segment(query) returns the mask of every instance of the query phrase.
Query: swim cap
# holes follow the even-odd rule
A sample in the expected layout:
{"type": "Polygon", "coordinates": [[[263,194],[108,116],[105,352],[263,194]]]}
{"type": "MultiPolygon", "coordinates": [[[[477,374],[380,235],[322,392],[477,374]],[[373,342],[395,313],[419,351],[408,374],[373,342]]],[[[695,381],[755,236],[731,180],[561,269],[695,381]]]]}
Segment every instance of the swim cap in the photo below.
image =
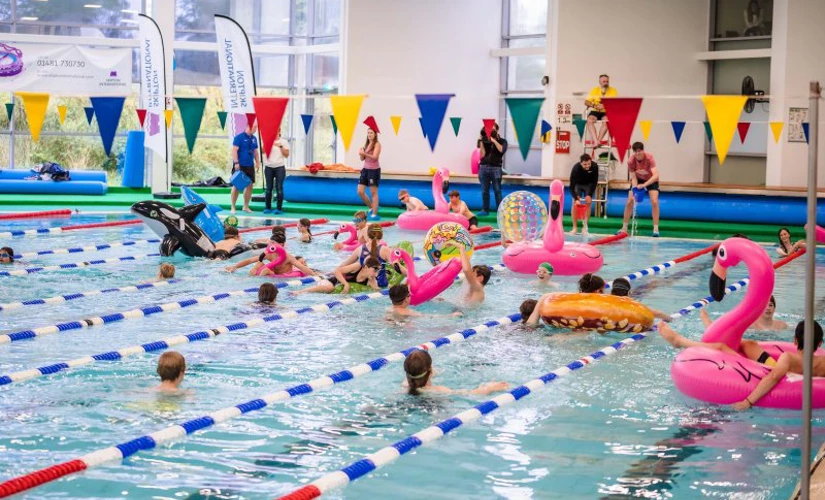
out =
{"type": "Polygon", "coordinates": [[[544,268],[551,276],[554,272],[554,269],[552,265],[548,262],[544,262],[539,265],[539,268],[544,268]]]}

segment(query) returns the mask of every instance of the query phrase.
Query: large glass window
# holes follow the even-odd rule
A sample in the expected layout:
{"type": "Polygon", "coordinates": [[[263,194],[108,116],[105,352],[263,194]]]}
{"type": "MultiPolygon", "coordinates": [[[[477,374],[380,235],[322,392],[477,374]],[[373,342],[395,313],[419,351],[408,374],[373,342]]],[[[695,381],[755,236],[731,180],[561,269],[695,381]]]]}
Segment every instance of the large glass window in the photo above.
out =
{"type": "Polygon", "coordinates": [[[145,0],[63,0],[53,1],[31,0],[0,0],[0,22],[10,28],[2,31],[30,34],[117,38],[132,38],[136,36],[137,30],[136,15],[145,11],[145,0]]]}
{"type": "Polygon", "coordinates": [[[715,23],[711,31],[710,46],[712,50],[733,50],[767,48],[771,47],[772,28],[773,0],[714,0],[712,6],[715,23]]]}
{"type": "Polygon", "coordinates": [[[195,41],[215,41],[214,15],[218,14],[231,17],[239,23],[247,33],[252,44],[266,45],[288,42],[291,32],[291,0],[176,0],[176,39],[195,41]]]}
{"type": "Polygon", "coordinates": [[[546,36],[547,12],[547,8],[548,4],[547,0],[509,0],[509,26],[508,33],[512,36],[537,35],[546,36]]]}

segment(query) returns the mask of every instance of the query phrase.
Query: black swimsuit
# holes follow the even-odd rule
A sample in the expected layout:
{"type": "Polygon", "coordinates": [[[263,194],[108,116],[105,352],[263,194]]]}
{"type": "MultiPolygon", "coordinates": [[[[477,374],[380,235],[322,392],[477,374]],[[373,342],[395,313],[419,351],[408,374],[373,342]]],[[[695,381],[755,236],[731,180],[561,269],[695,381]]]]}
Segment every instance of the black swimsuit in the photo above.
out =
{"type": "MultiPolygon", "coordinates": [[[[357,284],[365,286],[367,285],[369,280],[368,278],[361,281],[357,281],[357,276],[360,271],[345,274],[344,278],[346,282],[353,284],[357,284]]],[[[332,276],[328,281],[334,286],[338,285],[340,283],[336,276],[332,276]]]]}

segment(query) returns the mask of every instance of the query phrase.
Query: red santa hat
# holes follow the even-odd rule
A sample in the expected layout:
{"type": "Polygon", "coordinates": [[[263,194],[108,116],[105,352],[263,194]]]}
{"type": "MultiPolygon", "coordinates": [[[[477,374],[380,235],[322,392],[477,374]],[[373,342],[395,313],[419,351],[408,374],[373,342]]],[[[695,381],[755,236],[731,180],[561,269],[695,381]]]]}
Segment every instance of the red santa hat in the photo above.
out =
{"type": "Polygon", "coordinates": [[[370,129],[371,129],[377,133],[381,133],[374,118],[371,114],[370,116],[369,116],[365,119],[363,123],[370,129]]]}

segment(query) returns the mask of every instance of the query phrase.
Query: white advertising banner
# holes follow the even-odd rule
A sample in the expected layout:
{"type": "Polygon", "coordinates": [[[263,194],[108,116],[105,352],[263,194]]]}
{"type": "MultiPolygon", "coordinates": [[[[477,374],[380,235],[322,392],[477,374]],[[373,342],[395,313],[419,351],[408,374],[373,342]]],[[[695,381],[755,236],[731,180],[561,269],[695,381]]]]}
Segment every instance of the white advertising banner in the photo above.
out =
{"type": "Polygon", "coordinates": [[[19,43],[8,43],[0,42],[0,92],[24,91],[49,93],[53,95],[125,96],[131,94],[132,70],[132,51],[128,48],[118,48],[96,49],[71,45],[19,43]]]}
{"type": "Polygon", "coordinates": [[[219,64],[223,96],[223,106],[228,115],[230,125],[227,129],[231,138],[244,131],[247,123],[246,113],[254,113],[252,98],[255,94],[255,86],[251,48],[246,34],[241,26],[234,20],[226,16],[216,15],[215,21],[218,49],[219,64]]]}
{"type": "Polygon", "coordinates": [[[144,123],[145,139],[145,146],[155,152],[165,161],[167,154],[167,137],[164,112],[166,108],[166,83],[164,47],[161,33],[158,26],[152,18],[141,14],[138,19],[139,27],[139,52],[141,96],[141,106],[147,111],[144,123]]]}

